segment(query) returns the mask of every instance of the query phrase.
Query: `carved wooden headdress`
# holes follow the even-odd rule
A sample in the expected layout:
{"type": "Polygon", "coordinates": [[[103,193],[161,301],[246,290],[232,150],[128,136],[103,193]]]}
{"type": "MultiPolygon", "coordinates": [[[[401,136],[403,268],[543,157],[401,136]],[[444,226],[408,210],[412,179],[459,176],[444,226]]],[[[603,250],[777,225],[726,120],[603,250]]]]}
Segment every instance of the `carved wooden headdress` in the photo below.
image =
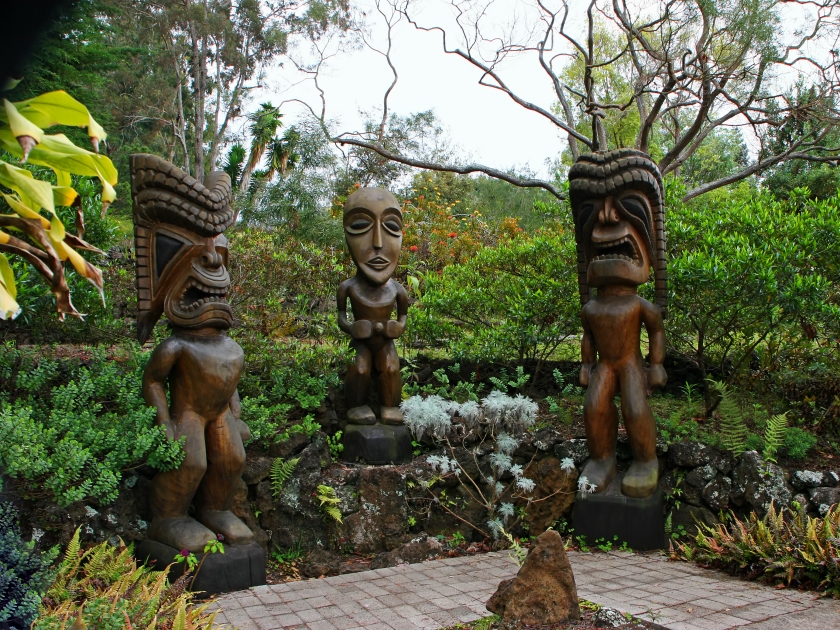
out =
{"type": "Polygon", "coordinates": [[[627,148],[581,155],[569,171],[569,195],[575,225],[578,265],[578,280],[581,303],[585,304],[589,299],[589,287],[587,283],[587,269],[588,263],[584,235],[598,217],[587,208],[585,201],[619,194],[632,189],[643,192],[650,202],[652,216],[637,216],[623,211],[623,217],[632,222],[644,238],[654,270],[656,301],[662,312],[663,317],[667,316],[667,295],[666,238],[664,216],[664,190],[661,175],[657,166],[647,154],[637,150],[627,148]]]}
{"type": "Polygon", "coordinates": [[[137,339],[144,343],[163,311],[174,324],[186,327],[205,325],[229,326],[232,315],[226,300],[229,277],[227,273],[227,242],[222,232],[235,222],[235,212],[230,206],[231,192],[230,177],[222,171],[208,174],[203,185],[177,167],[154,155],[136,154],[130,158],[131,183],[134,206],[134,226],[136,261],[136,281],[138,293],[137,339]]]}

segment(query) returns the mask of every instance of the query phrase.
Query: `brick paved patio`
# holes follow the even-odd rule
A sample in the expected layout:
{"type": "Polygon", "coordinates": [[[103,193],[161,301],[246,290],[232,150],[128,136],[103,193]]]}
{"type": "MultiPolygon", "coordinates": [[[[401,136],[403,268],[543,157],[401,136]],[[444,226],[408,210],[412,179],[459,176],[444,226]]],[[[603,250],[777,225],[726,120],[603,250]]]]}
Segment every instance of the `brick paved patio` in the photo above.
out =
{"type": "MultiPolygon", "coordinates": [[[[225,595],[216,602],[221,611],[216,620],[242,630],[433,630],[456,623],[476,620],[489,614],[483,606],[501,580],[515,574],[518,568],[506,551],[474,556],[448,559],[320,579],[266,586],[225,595]]],[[[813,593],[782,590],[743,581],[685,563],[670,562],[661,556],[617,552],[585,554],[571,552],[570,556],[580,597],[653,621],[670,630],[721,630],[740,627],[749,630],[829,630],[840,627],[840,602],[817,599],[813,593]]]]}

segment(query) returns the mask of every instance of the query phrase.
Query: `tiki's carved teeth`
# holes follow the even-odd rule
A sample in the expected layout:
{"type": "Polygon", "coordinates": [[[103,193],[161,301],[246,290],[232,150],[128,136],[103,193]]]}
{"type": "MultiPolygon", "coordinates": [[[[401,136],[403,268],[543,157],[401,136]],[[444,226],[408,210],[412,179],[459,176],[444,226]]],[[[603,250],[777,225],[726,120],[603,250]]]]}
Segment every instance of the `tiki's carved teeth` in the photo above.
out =
{"type": "Polygon", "coordinates": [[[186,286],[179,302],[179,306],[182,311],[190,313],[209,303],[213,303],[226,304],[227,287],[214,287],[206,285],[194,279],[190,279],[186,286]]]}
{"type": "Polygon", "coordinates": [[[608,241],[598,242],[593,242],[594,249],[598,252],[590,262],[610,260],[623,260],[640,267],[643,265],[643,259],[637,241],[630,235],[626,235],[620,238],[608,241]]]}

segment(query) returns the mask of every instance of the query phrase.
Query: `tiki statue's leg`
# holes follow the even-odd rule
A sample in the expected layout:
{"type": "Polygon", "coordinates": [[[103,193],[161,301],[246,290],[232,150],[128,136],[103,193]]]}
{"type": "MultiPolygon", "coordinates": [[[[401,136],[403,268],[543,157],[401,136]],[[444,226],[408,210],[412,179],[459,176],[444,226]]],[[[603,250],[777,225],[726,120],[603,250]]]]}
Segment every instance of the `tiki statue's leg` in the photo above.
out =
{"type": "Polygon", "coordinates": [[[185,548],[195,552],[202,551],[207,541],[214,537],[213,533],[203,525],[187,515],[189,506],[204,475],[207,467],[203,420],[195,414],[187,413],[175,423],[175,440],[186,435],[186,441],[184,445],[185,456],[180,466],[176,469],[158,473],[152,481],[149,499],[153,519],[150,529],[149,538],[180,550],[185,548]]]}
{"type": "Polygon", "coordinates": [[[658,481],[658,461],[656,457],[656,431],[655,420],[646,398],[647,387],[642,366],[634,363],[625,365],[621,373],[621,387],[622,415],[634,460],[622,482],[622,493],[627,496],[642,498],[650,496],[656,489],[658,481]]]}
{"type": "Polygon", "coordinates": [[[230,411],[226,411],[217,419],[209,424],[205,433],[207,454],[207,471],[199,488],[196,500],[198,511],[198,519],[215,533],[223,535],[225,540],[232,544],[247,543],[253,540],[253,534],[249,528],[231,512],[237,482],[240,478],[245,466],[245,452],[238,426],[238,422],[230,411]]]}
{"type": "Polygon", "coordinates": [[[354,362],[350,367],[345,382],[345,397],[348,408],[347,417],[349,422],[353,424],[375,424],[376,420],[374,413],[367,404],[373,360],[371,351],[365,342],[355,339],[351,343],[351,347],[355,350],[356,354],[354,362]]]}
{"type": "Polygon", "coordinates": [[[381,402],[381,421],[386,424],[402,424],[404,420],[402,411],[400,409],[402,387],[399,360],[394,340],[389,340],[376,354],[375,360],[379,383],[381,402]]]}
{"type": "Polygon", "coordinates": [[[605,491],[616,474],[616,458],[615,454],[618,423],[618,413],[613,401],[616,391],[616,375],[612,367],[599,362],[596,367],[592,370],[584,404],[584,421],[590,458],[581,475],[586,477],[589,483],[596,486],[595,492],[605,491]]]}

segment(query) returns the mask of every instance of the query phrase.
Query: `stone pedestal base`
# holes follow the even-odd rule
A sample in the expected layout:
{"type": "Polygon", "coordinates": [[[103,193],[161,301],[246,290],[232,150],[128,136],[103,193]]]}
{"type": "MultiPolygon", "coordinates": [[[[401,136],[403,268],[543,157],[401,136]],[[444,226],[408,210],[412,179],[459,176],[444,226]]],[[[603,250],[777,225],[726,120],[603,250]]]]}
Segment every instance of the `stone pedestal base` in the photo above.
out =
{"type": "Polygon", "coordinates": [[[344,447],[342,458],[349,462],[360,462],[377,465],[406,463],[411,461],[412,454],[411,440],[408,431],[404,425],[386,425],[382,424],[368,425],[362,425],[348,424],[345,429],[342,440],[344,447]]]}
{"type": "MultiPolygon", "coordinates": [[[[266,585],[266,561],[264,549],[256,543],[245,545],[225,545],[225,553],[209,554],[201,567],[192,589],[195,593],[201,593],[201,598],[216,594],[248,589],[253,586],[266,585]]],[[[169,579],[172,583],[182,575],[187,567],[185,563],[172,564],[179,551],[167,545],[146,538],[136,546],[134,554],[138,561],[160,570],[171,564],[169,579]]],[[[204,554],[197,552],[196,557],[200,562],[204,554]]]]}
{"type": "Polygon", "coordinates": [[[626,542],[631,549],[640,551],[662,549],[665,545],[664,518],[664,505],[660,488],[652,496],[643,499],[628,497],[621,494],[621,481],[624,475],[618,474],[605,492],[583,496],[578,491],[573,510],[574,536],[585,536],[587,545],[594,546],[600,538],[605,542],[612,542],[614,548],[626,542]]]}

